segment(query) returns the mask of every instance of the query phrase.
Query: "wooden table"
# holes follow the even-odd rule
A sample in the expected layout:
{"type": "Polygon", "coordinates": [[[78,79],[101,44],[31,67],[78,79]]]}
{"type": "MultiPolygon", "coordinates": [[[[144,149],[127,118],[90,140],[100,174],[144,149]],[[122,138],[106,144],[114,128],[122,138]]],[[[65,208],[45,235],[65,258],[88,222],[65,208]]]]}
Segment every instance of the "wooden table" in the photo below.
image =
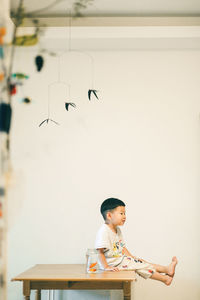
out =
{"type": "Polygon", "coordinates": [[[97,274],[90,274],[86,273],[85,265],[81,264],[38,264],[24,272],[12,279],[12,281],[23,281],[23,294],[25,300],[30,300],[30,296],[31,290],[37,290],[36,296],[36,300],[41,300],[41,290],[109,290],[123,290],[124,300],[131,300],[131,286],[134,280],[136,282],[135,271],[121,271],[117,272],[107,271],[103,271],[97,274]]]}

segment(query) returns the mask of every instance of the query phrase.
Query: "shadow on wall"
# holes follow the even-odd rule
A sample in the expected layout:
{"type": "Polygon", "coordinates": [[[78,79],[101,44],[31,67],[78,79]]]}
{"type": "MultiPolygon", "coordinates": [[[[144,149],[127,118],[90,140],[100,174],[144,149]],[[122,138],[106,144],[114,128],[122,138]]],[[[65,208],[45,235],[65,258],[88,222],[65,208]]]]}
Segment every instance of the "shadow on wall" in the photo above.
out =
{"type": "Polygon", "coordinates": [[[6,298],[6,287],[7,286],[3,285],[1,286],[0,287],[0,300],[5,300],[6,298]]]}
{"type": "MultiPolygon", "coordinates": [[[[169,300],[173,299],[174,300],[187,300],[189,299],[196,300],[200,299],[200,286],[198,282],[185,280],[178,280],[176,279],[170,287],[168,287],[161,283],[155,281],[149,280],[144,280],[138,277],[138,281],[133,288],[132,296],[133,294],[133,300],[169,300]]],[[[95,297],[95,300],[123,300],[123,295],[122,291],[102,291],[98,290],[94,291],[89,291],[85,290],[83,291],[57,291],[55,297],[56,300],[76,300],[81,298],[83,300],[93,300],[95,297]]],[[[45,290],[43,293],[47,293],[45,290]]]]}
{"type": "MultiPolygon", "coordinates": [[[[110,291],[106,291],[96,290],[94,291],[83,290],[79,291],[56,291],[55,296],[55,300],[69,300],[67,299],[74,300],[80,299],[83,300],[110,300],[110,291]]],[[[47,296],[47,291],[43,291],[42,294],[43,297],[47,296]]],[[[121,300],[121,298],[116,298],[116,300],[121,300]]]]}
{"type": "Polygon", "coordinates": [[[195,281],[189,281],[185,279],[175,279],[171,286],[169,287],[159,282],[157,282],[153,280],[145,280],[145,281],[139,278],[136,284],[134,291],[134,300],[161,300],[159,299],[166,300],[171,300],[169,299],[178,300],[185,300],[189,299],[196,300],[200,299],[200,287],[199,282],[194,280],[195,281]]]}

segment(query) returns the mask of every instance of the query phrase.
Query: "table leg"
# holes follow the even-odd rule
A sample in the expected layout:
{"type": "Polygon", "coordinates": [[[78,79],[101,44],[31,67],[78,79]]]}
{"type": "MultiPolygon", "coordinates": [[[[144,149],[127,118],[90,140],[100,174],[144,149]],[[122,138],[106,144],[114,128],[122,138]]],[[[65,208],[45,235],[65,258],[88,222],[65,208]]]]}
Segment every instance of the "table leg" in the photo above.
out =
{"type": "Polygon", "coordinates": [[[35,300],[41,300],[41,290],[37,290],[36,292],[36,296],[35,300]]]}
{"type": "Polygon", "coordinates": [[[123,290],[124,296],[124,300],[131,300],[131,282],[129,281],[127,281],[123,283],[123,290]]]}
{"type": "Polygon", "coordinates": [[[30,281],[25,281],[27,280],[23,281],[23,291],[24,299],[26,300],[30,300],[30,281]]]}

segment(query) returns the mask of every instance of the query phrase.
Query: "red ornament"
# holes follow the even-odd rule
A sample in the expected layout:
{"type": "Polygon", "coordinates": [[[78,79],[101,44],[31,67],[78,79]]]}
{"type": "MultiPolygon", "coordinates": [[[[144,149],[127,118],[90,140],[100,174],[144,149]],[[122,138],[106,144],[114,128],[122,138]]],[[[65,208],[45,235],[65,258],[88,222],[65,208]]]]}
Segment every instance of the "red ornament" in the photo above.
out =
{"type": "Polygon", "coordinates": [[[16,85],[12,84],[10,86],[10,94],[13,95],[17,93],[16,85]]]}

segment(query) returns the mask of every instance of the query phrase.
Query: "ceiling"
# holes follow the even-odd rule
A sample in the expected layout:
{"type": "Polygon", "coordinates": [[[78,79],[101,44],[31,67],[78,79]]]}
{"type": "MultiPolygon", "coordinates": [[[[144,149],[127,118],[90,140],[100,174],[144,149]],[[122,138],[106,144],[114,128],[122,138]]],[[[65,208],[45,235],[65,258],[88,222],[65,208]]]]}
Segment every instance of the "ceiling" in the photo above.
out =
{"type": "MultiPolygon", "coordinates": [[[[86,9],[82,10],[83,18],[73,18],[69,17],[69,12],[75,0],[58,0],[56,5],[51,6],[56,0],[24,0],[25,13],[35,11],[34,18],[37,18],[41,24],[45,24],[47,28],[41,40],[41,45],[50,49],[57,50],[67,49],[69,42],[69,34],[72,49],[85,50],[111,50],[166,49],[200,49],[200,0],[99,0],[93,0],[91,4],[86,9]]],[[[19,4],[19,0],[10,0],[11,17],[19,4]]],[[[32,18],[28,16],[23,25],[27,28],[33,26],[32,18]]]]}
{"type": "MultiPolygon", "coordinates": [[[[92,2],[86,9],[82,11],[84,15],[89,16],[200,16],[200,0],[134,0],[92,0],[92,2]]],[[[68,10],[72,7],[75,0],[57,0],[57,4],[51,7],[55,0],[24,0],[24,7],[27,12],[38,10],[49,6],[49,8],[41,11],[38,15],[59,17],[57,16],[64,16],[68,10]]],[[[11,4],[11,10],[15,12],[20,0],[10,0],[11,4]]]]}

